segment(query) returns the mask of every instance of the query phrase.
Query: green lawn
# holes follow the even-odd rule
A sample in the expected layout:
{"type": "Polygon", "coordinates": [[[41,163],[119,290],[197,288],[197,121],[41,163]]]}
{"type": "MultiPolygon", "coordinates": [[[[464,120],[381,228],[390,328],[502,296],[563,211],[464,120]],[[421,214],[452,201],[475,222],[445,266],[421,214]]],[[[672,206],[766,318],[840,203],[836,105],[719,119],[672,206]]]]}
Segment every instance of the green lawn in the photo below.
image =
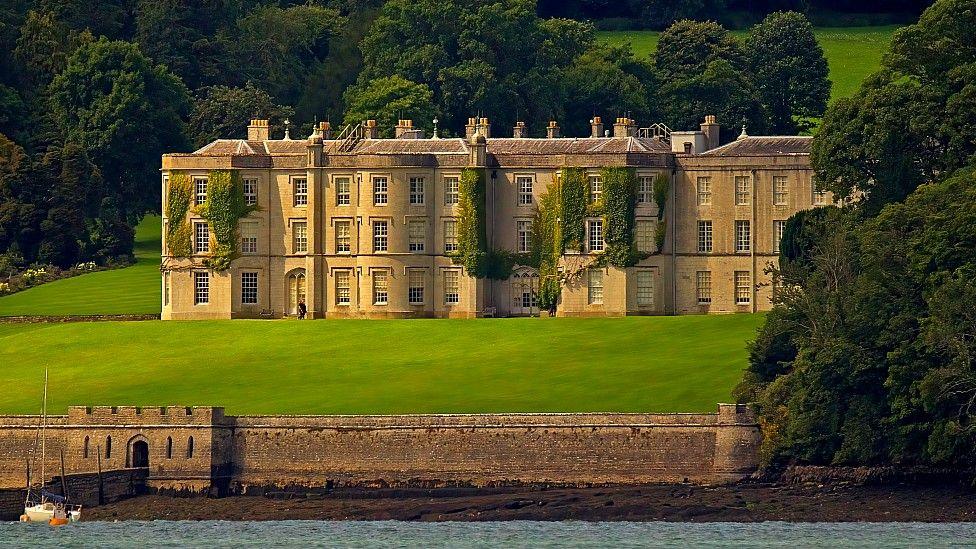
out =
{"type": "Polygon", "coordinates": [[[159,273],[160,251],[160,217],[148,215],[137,228],[135,246],[136,264],[125,268],[93,273],[56,281],[0,298],[0,316],[39,315],[135,314],[159,313],[160,309],[160,278],[159,273]]]}
{"type": "MultiPolygon", "coordinates": [[[[879,68],[882,54],[889,44],[897,26],[872,26],[874,27],[818,28],[814,31],[824,50],[830,69],[830,77],[833,83],[832,98],[847,97],[854,93],[864,78],[879,68]]],[[[659,34],[654,31],[607,31],[598,33],[598,38],[607,43],[615,45],[630,43],[637,56],[644,58],[651,55],[656,48],[659,34]]],[[[744,36],[747,31],[734,31],[735,35],[744,36]]]]}
{"type": "Polygon", "coordinates": [[[0,325],[0,388],[0,413],[34,413],[40,406],[44,366],[50,367],[50,409],[59,414],[67,405],[223,405],[231,414],[294,413],[357,413],[646,411],[713,412],[717,402],[728,401],[746,363],[745,344],[764,317],[760,315],[637,317],[610,319],[550,319],[269,321],[111,322],[31,325],[0,325]]]}

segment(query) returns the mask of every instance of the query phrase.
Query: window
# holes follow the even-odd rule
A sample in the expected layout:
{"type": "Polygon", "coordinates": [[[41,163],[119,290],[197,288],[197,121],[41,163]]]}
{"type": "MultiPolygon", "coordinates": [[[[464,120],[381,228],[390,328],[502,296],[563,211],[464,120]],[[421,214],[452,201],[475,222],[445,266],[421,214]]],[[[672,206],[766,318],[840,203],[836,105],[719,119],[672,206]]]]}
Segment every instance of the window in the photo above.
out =
{"type": "Polygon", "coordinates": [[[735,220],[735,253],[748,253],[751,248],[751,234],[750,221],[746,220],[735,220]]]}
{"type": "Polygon", "coordinates": [[[384,220],[380,221],[373,221],[373,252],[386,252],[388,249],[388,222],[384,220]]]}
{"type": "Polygon", "coordinates": [[[194,249],[196,253],[208,253],[210,249],[210,242],[209,227],[206,222],[194,222],[195,244],[194,249]]]}
{"type": "Polygon", "coordinates": [[[241,222],[241,253],[246,254],[254,254],[258,252],[257,245],[258,235],[258,223],[254,222],[241,222]]]}
{"type": "Polygon", "coordinates": [[[712,253],[712,221],[708,220],[698,220],[698,253],[712,253]]]}
{"type": "Polygon", "coordinates": [[[457,252],[457,224],[456,220],[444,220],[444,249],[445,253],[457,252]]]}
{"type": "Polygon", "coordinates": [[[245,178],[243,181],[243,190],[245,202],[246,205],[257,205],[258,180],[255,178],[245,178]]]}
{"type": "Polygon", "coordinates": [[[637,201],[638,204],[649,204],[652,202],[653,190],[653,178],[649,176],[642,176],[638,178],[637,201]]]}
{"type": "Polygon", "coordinates": [[[201,205],[206,202],[208,185],[208,179],[204,177],[197,177],[193,178],[195,193],[195,205],[201,205]]]}
{"type": "Polygon", "coordinates": [[[776,205],[786,205],[788,202],[788,193],[787,176],[773,176],[773,203],[776,205]]]}
{"type": "Polygon", "coordinates": [[[814,183],[813,192],[813,201],[812,199],[814,205],[827,205],[827,190],[820,188],[814,183]]]}
{"type": "Polygon", "coordinates": [[[337,206],[351,205],[351,179],[348,177],[335,177],[336,193],[336,202],[337,206]]]}
{"type": "Polygon", "coordinates": [[[166,448],[166,458],[171,460],[172,456],[172,448],[173,446],[172,437],[167,437],[166,448]]]}
{"type": "Polygon", "coordinates": [[[350,283],[351,274],[349,270],[337,270],[335,273],[335,282],[336,304],[339,305],[349,305],[351,296],[350,283]]]}
{"type": "Polygon", "coordinates": [[[735,295],[736,304],[741,305],[751,303],[751,288],[750,275],[748,271],[734,271],[735,295]]]}
{"type": "Polygon", "coordinates": [[[89,458],[89,452],[90,440],[88,436],[86,436],[84,440],[83,453],[83,458],[89,458]]]}
{"type": "Polygon", "coordinates": [[[294,206],[299,207],[306,206],[308,199],[308,192],[307,179],[304,177],[297,177],[292,178],[293,196],[293,200],[294,206]]]}
{"type": "Polygon", "coordinates": [[[596,220],[588,220],[588,234],[589,252],[601,252],[604,250],[603,229],[603,221],[598,219],[596,220]]]}
{"type": "Polygon", "coordinates": [[[335,239],[336,253],[349,253],[351,250],[351,221],[335,221],[335,239]]]}
{"type": "Polygon", "coordinates": [[[388,202],[388,179],[385,177],[373,177],[373,197],[374,205],[377,206],[386,205],[388,202]]]}
{"type": "Polygon", "coordinates": [[[194,282],[194,304],[196,305],[209,303],[209,272],[193,272],[194,282]]]}
{"type": "Polygon", "coordinates": [[[167,271],[163,273],[163,305],[165,306],[169,305],[170,301],[171,276],[171,272],[167,271]]]}
{"type": "Polygon", "coordinates": [[[455,304],[459,303],[459,271],[455,270],[444,270],[444,286],[445,304],[455,304]]]}
{"type": "Polygon", "coordinates": [[[424,291],[425,287],[424,280],[424,271],[415,269],[408,271],[408,303],[414,305],[424,303],[424,291]]]}
{"type": "Polygon", "coordinates": [[[775,220],[773,223],[773,253],[779,253],[781,240],[785,229],[786,221],[779,220],[775,220]]]}
{"type": "Polygon", "coordinates": [[[600,269],[590,269],[588,272],[588,303],[592,305],[603,303],[603,271],[600,269]]]}
{"type": "Polygon", "coordinates": [[[374,305],[384,305],[388,304],[388,271],[377,270],[372,272],[373,282],[373,299],[374,305]]]}
{"type": "Polygon", "coordinates": [[[734,176],[735,190],[735,205],[748,205],[750,202],[750,176],[734,176]]]}
{"type": "Polygon", "coordinates": [[[258,304],[258,272],[241,272],[241,304],[258,304]]]}
{"type": "Polygon", "coordinates": [[[410,252],[422,252],[425,250],[426,230],[426,222],[423,220],[411,220],[408,224],[408,239],[409,237],[408,247],[410,252]]]}
{"type": "Polygon", "coordinates": [[[602,201],[603,185],[603,181],[602,176],[589,176],[589,202],[594,204],[602,201]]]}
{"type": "Polygon", "coordinates": [[[518,253],[527,253],[531,250],[532,228],[532,221],[524,220],[517,220],[517,249],[518,253]]]}
{"type": "Polygon", "coordinates": [[[654,280],[652,271],[637,271],[636,275],[637,283],[637,305],[641,307],[650,307],[654,305],[654,280]]]}
{"type": "Polygon", "coordinates": [[[696,290],[697,300],[699,305],[706,305],[711,303],[711,271],[698,271],[696,274],[696,290]]]}
{"type": "Polygon", "coordinates": [[[194,439],[191,435],[188,439],[186,456],[187,458],[191,458],[193,457],[194,449],[194,439]]]}
{"type": "Polygon", "coordinates": [[[109,459],[111,458],[112,450],[112,440],[111,436],[107,436],[106,438],[105,451],[105,459],[109,459]]]}
{"type": "Polygon", "coordinates": [[[712,205],[711,184],[710,177],[697,177],[697,189],[698,205],[712,205]]]}
{"type": "Polygon", "coordinates": [[[424,190],[425,182],[423,177],[411,177],[409,181],[409,203],[412,205],[423,205],[425,201],[425,188],[424,190]]]}
{"type": "Polygon", "coordinates": [[[531,205],[533,197],[533,176],[517,176],[516,181],[518,192],[518,205],[531,205]]]}
{"type": "Polygon", "coordinates": [[[307,253],[307,222],[303,221],[297,221],[292,223],[293,243],[293,253],[307,253]]]}
{"type": "Polygon", "coordinates": [[[653,252],[655,247],[654,238],[654,221],[643,219],[638,219],[635,224],[635,245],[638,252],[647,253],[653,252]]]}
{"type": "Polygon", "coordinates": [[[444,177],[445,191],[445,205],[454,205],[459,203],[459,179],[456,177],[444,177]]]}

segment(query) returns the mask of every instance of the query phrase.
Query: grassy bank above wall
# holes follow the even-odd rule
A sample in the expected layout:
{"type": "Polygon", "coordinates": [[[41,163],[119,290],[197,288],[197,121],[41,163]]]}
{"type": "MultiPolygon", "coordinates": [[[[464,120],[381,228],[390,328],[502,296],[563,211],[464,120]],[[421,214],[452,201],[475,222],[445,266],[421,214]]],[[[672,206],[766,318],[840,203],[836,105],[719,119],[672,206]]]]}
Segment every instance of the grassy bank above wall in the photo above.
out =
{"type": "Polygon", "coordinates": [[[0,387],[17,389],[0,391],[0,413],[36,413],[40,407],[44,366],[50,367],[49,410],[62,414],[68,405],[223,405],[230,414],[354,414],[367,413],[653,411],[711,412],[719,401],[728,401],[746,363],[745,341],[752,338],[763,315],[726,316],[638,317],[611,319],[485,319],[479,320],[114,322],[0,326],[0,387]]]}
{"type": "MultiPolygon", "coordinates": [[[[882,55],[892,38],[897,26],[873,26],[869,27],[830,27],[816,28],[815,33],[825,53],[830,71],[830,78],[833,82],[832,99],[850,96],[855,92],[864,78],[879,68],[882,55]]],[[[647,58],[656,50],[658,39],[660,33],[655,31],[607,31],[598,33],[598,39],[606,43],[616,45],[630,44],[637,55],[642,58],[647,58]]],[[[736,35],[742,37],[746,35],[747,31],[732,31],[736,35]]]]}

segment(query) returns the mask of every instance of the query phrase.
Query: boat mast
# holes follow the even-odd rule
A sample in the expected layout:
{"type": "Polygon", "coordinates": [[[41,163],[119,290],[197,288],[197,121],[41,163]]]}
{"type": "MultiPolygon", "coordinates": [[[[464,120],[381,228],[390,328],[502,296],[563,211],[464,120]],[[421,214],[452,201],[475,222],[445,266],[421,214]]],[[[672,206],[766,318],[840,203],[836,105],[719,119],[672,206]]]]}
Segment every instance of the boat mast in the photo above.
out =
{"type": "Polygon", "coordinates": [[[47,404],[48,382],[48,370],[46,366],[45,371],[45,380],[43,397],[41,439],[42,449],[41,472],[41,491],[43,491],[43,486],[46,481],[46,416],[47,404]]]}

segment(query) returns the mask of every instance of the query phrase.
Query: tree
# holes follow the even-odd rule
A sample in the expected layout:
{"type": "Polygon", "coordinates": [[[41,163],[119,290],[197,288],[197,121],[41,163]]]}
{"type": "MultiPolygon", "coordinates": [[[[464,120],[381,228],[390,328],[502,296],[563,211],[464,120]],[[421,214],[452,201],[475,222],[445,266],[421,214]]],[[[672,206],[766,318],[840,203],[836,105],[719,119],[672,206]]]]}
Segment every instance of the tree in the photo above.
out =
{"type": "Polygon", "coordinates": [[[182,118],[188,113],[189,96],[182,82],[160,65],[153,65],[134,44],[103,39],[81,47],[71,56],[64,71],[55,78],[49,87],[51,116],[64,137],[83,145],[101,171],[110,194],[118,197],[118,207],[124,217],[133,222],[145,212],[159,209],[157,168],[160,156],[165,152],[184,150],[188,147],[182,118]]]}
{"type": "Polygon", "coordinates": [[[268,93],[258,88],[253,83],[248,83],[242,88],[223,86],[213,86],[199,90],[194,101],[188,124],[188,134],[195,147],[200,147],[217,139],[240,134],[252,118],[270,119],[276,126],[284,120],[294,115],[294,111],[288,107],[276,104],[268,93]]]}
{"type": "Polygon", "coordinates": [[[825,111],[830,94],[831,83],[828,79],[828,65],[822,49],[814,35],[812,26],[805,16],[796,12],[775,12],[766,17],[761,23],[752,28],[745,45],[746,55],[760,99],[770,119],[770,130],[779,135],[791,135],[799,131],[807,131],[813,126],[809,119],[821,117],[825,111]]]}
{"type": "Polygon", "coordinates": [[[654,55],[654,62],[661,81],[665,83],[688,79],[701,74],[711,62],[718,60],[727,61],[734,70],[740,70],[746,65],[741,45],[735,37],[719,24],[711,21],[703,22],[683,20],[676,23],[660,34],[658,45],[654,55]]]}
{"type": "Polygon", "coordinates": [[[428,130],[432,130],[432,120],[436,115],[432,93],[426,85],[414,83],[398,76],[372,80],[367,84],[350,87],[343,98],[347,107],[344,124],[355,124],[367,119],[377,119],[382,137],[392,137],[394,127],[399,119],[404,118],[412,119],[416,127],[428,130]]]}
{"type": "Polygon", "coordinates": [[[26,69],[31,91],[46,86],[54,76],[65,68],[68,58],[80,45],[94,41],[91,33],[86,30],[80,32],[72,29],[66,24],[58,20],[52,12],[44,12],[30,11],[21,29],[14,54],[26,69]]]}

